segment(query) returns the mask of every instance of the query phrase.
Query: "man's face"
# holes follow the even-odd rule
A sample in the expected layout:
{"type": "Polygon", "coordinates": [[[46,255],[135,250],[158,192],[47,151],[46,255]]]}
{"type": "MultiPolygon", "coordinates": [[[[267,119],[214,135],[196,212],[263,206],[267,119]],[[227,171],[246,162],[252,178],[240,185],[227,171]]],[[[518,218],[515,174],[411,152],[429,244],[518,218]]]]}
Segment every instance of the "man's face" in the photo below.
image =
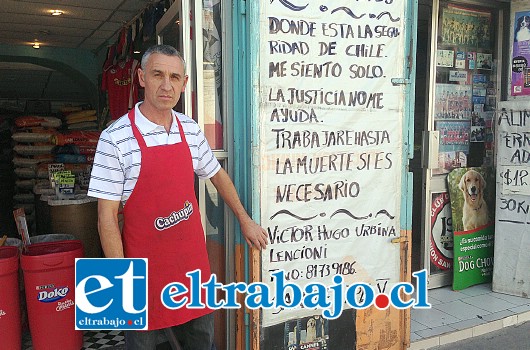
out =
{"type": "Polygon", "coordinates": [[[184,68],[182,60],[178,57],[165,55],[156,53],[152,53],[149,58],[146,65],[145,70],[139,69],[139,81],[141,86],[145,88],[145,93],[144,102],[151,107],[161,111],[172,109],[176,105],[180,98],[182,92],[184,92],[188,77],[184,73],[184,68]]]}

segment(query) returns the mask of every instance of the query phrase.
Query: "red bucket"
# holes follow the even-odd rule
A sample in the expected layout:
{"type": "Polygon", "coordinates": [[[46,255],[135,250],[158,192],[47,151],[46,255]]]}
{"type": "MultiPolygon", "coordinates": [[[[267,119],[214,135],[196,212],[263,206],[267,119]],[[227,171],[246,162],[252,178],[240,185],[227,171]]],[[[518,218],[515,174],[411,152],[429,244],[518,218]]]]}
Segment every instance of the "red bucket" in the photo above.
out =
{"type": "Polygon", "coordinates": [[[80,350],[83,344],[83,332],[75,330],[75,258],[83,258],[83,246],[80,240],[61,241],[40,243],[29,245],[27,251],[23,252],[20,259],[24,276],[25,290],[30,330],[34,350],[60,349],[69,350],[80,350]]]}
{"type": "Polygon", "coordinates": [[[19,259],[19,251],[17,247],[10,246],[0,247],[0,331],[2,348],[9,349],[21,349],[21,319],[19,297],[19,283],[18,279],[19,259]]]}

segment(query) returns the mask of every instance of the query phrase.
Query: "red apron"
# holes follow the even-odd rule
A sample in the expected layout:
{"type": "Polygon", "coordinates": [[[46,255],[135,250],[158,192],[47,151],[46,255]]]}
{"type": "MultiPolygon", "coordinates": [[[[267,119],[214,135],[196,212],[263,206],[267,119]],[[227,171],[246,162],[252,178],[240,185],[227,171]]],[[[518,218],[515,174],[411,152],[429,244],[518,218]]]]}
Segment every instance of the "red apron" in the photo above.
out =
{"type": "MultiPolygon", "coordinates": [[[[209,309],[188,309],[184,306],[176,310],[167,309],[160,301],[160,293],[168,283],[179,282],[190,288],[190,280],[185,274],[199,268],[202,273],[202,283],[209,279],[211,273],[207,254],[204,234],[194,188],[194,174],[191,155],[181,124],[177,119],[178,126],[182,142],[171,145],[147,147],[144,139],[135,124],[135,108],[128,113],[134,135],[140,147],[141,153],[141,168],[139,177],[132,193],[123,209],[124,219],[123,235],[124,255],[128,258],[148,258],[148,327],[150,331],[182,324],[213,311],[209,309]]],[[[201,291],[201,302],[205,302],[205,293],[201,291]]]]}

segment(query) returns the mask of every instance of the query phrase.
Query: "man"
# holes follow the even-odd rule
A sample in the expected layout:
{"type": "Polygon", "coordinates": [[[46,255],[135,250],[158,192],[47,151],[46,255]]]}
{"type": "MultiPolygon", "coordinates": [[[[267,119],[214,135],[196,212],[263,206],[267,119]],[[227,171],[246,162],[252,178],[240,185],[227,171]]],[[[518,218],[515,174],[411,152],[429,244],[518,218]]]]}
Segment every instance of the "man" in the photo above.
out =
{"type": "Polygon", "coordinates": [[[196,269],[201,269],[203,283],[209,279],[210,271],[203,230],[194,190],[194,172],[201,178],[209,178],[240,223],[242,232],[248,244],[259,249],[267,247],[267,232],[254,222],[247,214],[241,203],[231,180],[215,158],[198,125],[190,118],[172,110],[179,100],[188,80],[183,59],[179,52],[170,46],[158,45],[147,50],[143,56],[138,75],[140,84],[145,90],[145,100],[102,132],[98,145],[91,177],[88,195],[98,197],[98,227],[103,250],[107,258],[148,258],[149,318],[149,331],[126,332],[126,349],[155,349],[158,330],[173,331],[184,349],[199,349],[210,350],[213,342],[213,316],[210,309],[188,309],[184,307],[177,310],[166,309],[160,302],[160,292],[164,286],[172,282],[180,282],[189,287],[189,281],[185,274],[196,269]],[[118,213],[120,202],[124,204],[123,212],[124,220],[122,234],[118,222],[118,213]]]}

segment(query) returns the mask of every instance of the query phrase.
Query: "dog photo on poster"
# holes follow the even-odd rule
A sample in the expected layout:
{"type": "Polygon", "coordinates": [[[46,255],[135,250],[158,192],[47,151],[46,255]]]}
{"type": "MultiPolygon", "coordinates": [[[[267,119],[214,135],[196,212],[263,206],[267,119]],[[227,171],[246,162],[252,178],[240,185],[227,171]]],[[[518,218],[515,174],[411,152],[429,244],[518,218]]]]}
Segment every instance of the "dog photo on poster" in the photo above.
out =
{"type": "Polygon", "coordinates": [[[495,202],[495,173],[493,168],[483,167],[477,168],[461,168],[453,170],[448,176],[448,182],[451,204],[454,239],[454,249],[453,290],[461,290],[476,284],[491,282],[493,269],[495,202]]]}

